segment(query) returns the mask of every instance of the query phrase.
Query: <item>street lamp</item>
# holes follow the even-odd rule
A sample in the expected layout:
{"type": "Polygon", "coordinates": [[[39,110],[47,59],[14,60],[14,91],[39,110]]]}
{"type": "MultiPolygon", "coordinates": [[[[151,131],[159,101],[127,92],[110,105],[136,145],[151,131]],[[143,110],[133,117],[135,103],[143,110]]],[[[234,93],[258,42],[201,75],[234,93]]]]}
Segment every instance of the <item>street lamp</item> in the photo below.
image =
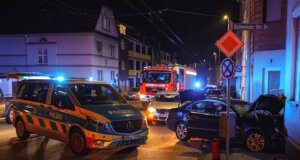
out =
{"type": "Polygon", "coordinates": [[[225,14],[223,18],[225,20],[227,20],[227,24],[228,22],[227,27],[228,32],[230,28],[230,17],[229,16],[225,14]]]}
{"type": "Polygon", "coordinates": [[[217,65],[217,53],[215,51],[213,54],[215,58],[215,65],[217,65]]]}

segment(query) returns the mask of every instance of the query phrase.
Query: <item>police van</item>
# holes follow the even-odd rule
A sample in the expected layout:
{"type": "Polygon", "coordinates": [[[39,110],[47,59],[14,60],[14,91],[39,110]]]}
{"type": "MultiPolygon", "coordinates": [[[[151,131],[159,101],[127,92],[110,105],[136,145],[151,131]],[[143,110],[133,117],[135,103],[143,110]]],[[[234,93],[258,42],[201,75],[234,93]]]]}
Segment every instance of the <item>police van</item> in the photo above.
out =
{"type": "Polygon", "coordinates": [[[18,82],[17,88],[13,103],[13,125],[15,126],[17,136],[21,139],[27,139],[31,133],[41,135],[65,142],[70,145],[72,152],[80,156],[87,154],[93,148],[107,149],[127,147],[134,148],[142,144],[146,143],[148,135],[148,126],[145,117],[140,111],[129,105],[125,99],[107,83],[76,79],[65,80],[58,78],[57,79],[33,80],[25,80],[18,82]]]}

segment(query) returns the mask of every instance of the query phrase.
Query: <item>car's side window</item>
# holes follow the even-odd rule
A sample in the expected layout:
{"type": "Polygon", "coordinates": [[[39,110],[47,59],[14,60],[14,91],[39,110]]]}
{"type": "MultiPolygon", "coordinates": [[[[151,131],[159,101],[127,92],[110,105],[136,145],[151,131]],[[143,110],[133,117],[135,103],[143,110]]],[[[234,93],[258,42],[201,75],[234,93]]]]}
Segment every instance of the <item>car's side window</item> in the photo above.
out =
{"type": "Polygon", "coordinates": [[[200,113],[205,113],[207,104],[208,104],[208,102],[202,101],[198,103],[192,105],[192,111],[200,113]]]}
{"type": "Polygon", "coordinates": [[[226,106],[222,104],[217,102],[213,102],[212,105],[215,109],[214,115],[219,116],[221,112],[227,111],[226,110],[226,106]]]}
{"type": "Polygon", "coordinates": [[[72,102],[67,93],[67,90],[65,86],[63,85],[57,84],[56,86],[55,84],[52,92],[51,104],[58,108],[62,108],[72,110],[74,110],[74,104],[73,106],[72,102]]]}
{"type": "Polygon", "coordinates": [[[18,92],[16,96],[16,98],[26,100],[28,100],[41,103],[46,103],[47,95],[49,87],[49,84],[47,83],[27,83],[23,84],[19,87],[18,92]]]}

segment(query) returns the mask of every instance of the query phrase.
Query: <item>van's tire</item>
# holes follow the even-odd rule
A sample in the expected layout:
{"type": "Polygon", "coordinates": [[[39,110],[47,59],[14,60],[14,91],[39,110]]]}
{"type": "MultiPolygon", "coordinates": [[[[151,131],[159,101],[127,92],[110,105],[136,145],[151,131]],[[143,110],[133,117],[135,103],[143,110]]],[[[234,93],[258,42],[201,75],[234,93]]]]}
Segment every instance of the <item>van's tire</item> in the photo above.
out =
{"type": "Polygon", "coordinates": [[[18,119],[17,119],[15,127],[16,127],[16,133],[19,139],[24,140],[29,138],[30,134],[31,133],[27,130],[25,125],[22,119],[20,118],[18,119]]]}
{"type": "Polygon", "coordinates": [[[7,114],[5,118],[7,124],[12,124],[13,118],[13,112],[12,107],[9,107],[7,114]]]}
{"type": "Polygon", "coordinates": [[[178,139],[182,141],[188,141],[191,137],[191,136],[188,131],[187,126],[187,124],[186,123],[181,121],[182,122],[177,123],[175,127],[175,132],[178,139]]]}
{"type": "Polygon", "coordinates": [[[256,130],[252,130],[247,133],[245,137],[245,146],[251,151],[257,152],[261,152],[266,151],[269,147],[270,140],[261,132],[256,130]]]}
{"type": "Polygon", "coordinates": [[[70,134],[70,147],[73,153],[77,155],[78,156],[83,156],[89,153],[90,151],[91,150],[86,147],[86,140],[84,135],[80,129],[74,129],[70,134]]]}

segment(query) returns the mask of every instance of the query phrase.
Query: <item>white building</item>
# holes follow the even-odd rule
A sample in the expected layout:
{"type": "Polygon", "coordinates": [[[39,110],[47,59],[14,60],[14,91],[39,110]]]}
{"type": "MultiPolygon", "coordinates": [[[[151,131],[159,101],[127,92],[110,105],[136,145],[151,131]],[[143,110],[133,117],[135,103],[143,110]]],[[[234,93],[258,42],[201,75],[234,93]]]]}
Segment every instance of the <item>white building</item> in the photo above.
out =
{"type": "Polygon", "coordinates": [[[38,72],[69,77],[75,77],[86,78],[93,77],[94,80],[104,81],[109,83],[113,80],[117,80],[119,59],[119,35],[113,16],[113,12],[107,7],[103,6],[100,13],[97,23],[95,22],[94,29],[86,32],[56,33],[26,34],[18,34],[0,35],[0,73],[17,72],[38,72]]]}
{"type": "Polygon", "coordinates": [[[285,70],[286,70],[285,75],[285,94],[287,97],[285,109],[285,126],[287,131],[286,144],[286,153],[289,159],[295,159],[300,160],[300,109],[299,107],[300,97],[300,52],[299,48],[300,44],[299,30],[300,8],[300,0],[288,0],[287,7],[287,27],[286,32],[287,30],[286,41],[286,52],[285,61],[286,65],[285,70]]]}

